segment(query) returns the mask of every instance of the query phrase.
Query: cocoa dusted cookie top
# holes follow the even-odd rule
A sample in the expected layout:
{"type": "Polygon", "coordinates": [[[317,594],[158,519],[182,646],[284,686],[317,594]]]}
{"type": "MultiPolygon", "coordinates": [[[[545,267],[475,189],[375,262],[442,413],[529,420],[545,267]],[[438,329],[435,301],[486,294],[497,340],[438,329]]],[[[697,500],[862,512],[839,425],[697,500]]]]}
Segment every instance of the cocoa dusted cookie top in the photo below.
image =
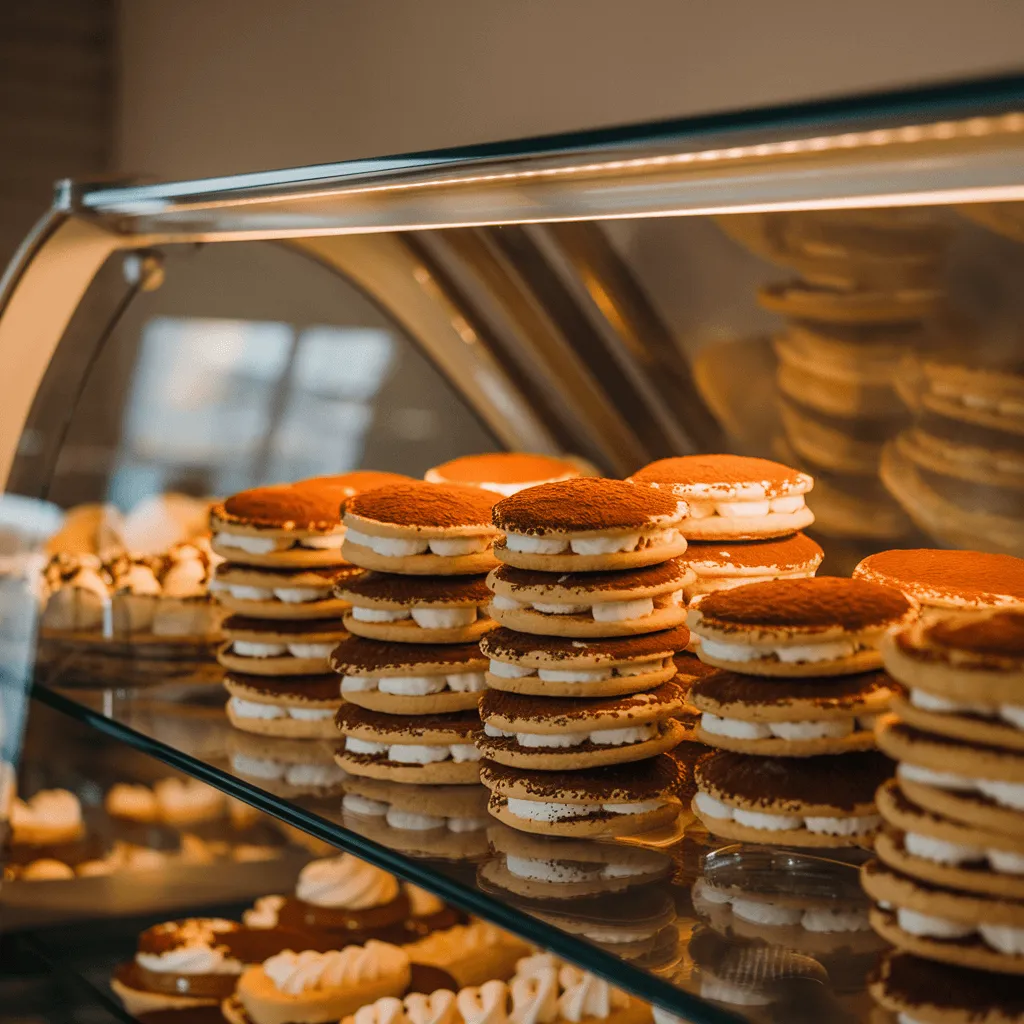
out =
{"type": "Polygon", "coordinates": [[[533,487],[501,500],[493,508],[493,523],[501,529],[519,534],[542,536],[547,533],[575,533],[606,530],[633,530],[659,526],[669,526],[680,522],[686,515],[686,505],[673,495],[638,487],[628,482],[599,478],[577,478],[533,487]]]}
{"type": "Polygon", "coordinates": [[[1024,659],[1024,607],[1019,610],[1003,610],[964,620],[957,617],[942,619],[926,624],[922,630],[922,637],[926,645],[931,644],[948,651],[964,651],[972,654],[1001,658],[1024,659]]]}
{"type": "Polygon", "coordinates": [[[516,568],[508,565],[500,565],[491,572],[491,579],[506,585],[511,590],[539,588],[548,591],[569,591],[577,589],[583,592],[606,591],[621,591],[651,587],[657,587],[678,583],[680,587],[692,577],[684,558],[675,558],[652,566],[623,570],[571,573],[557,573],[516,568]]]}
{"type": "Polygon", "coordinates": [[[413,481],[384,487],[357,495],[344,503],[344,514],[396,527],[440,529],[462,527],[478,527],[491,529],[491,510],[497,495],[476,487],[434,484],[426,482],[413,481]]]}
{"type": "Polygon", "coordinates": [[[341,729],[365,727],[381,733],[413,736],[436,732],[446,732],[463,736],[467,736],[482,730],[482,723],[476,710],[427,715],[405,716],[381,713],[357,706],[350,703],[341,706],[335,719],[341,729]]]}
{"type": "Polygon", "coordinates": [[[340,503],[337,492],[328,487],[281,485],[274,485],[241,491],[211,509],[211,522],[248,526],[317,531],[332,530],[340,525],[340,503]]]}
{"type": "Polygon", "coordinates": [[[803,677],[796,679],[751,676],[726,670],[719,670],[696,680],[690,690],[691,697],[705,699],[719,705],[738,704],[749,707],[812,703],[825,707],[841,706],[846,703],[859,704],[864,698],[880,691],[890,691],[896,686],[886,672],[879,670],[845,676],[803,677]]]}
{"type": "Polygon", "coordinates": [[[551,660],[571,660],[586,657],[598,660],[617,661],[645,658],[668,657],[686,648],[690,635],[685,625],[674,628],[648,634],[607,639],[587,640],[543,636],[521,633],[502,627],[490,631],[480,640],[480,649],[486,657],[492,656],[499,660],[503,658],[519,658],[541,653],[551,660]]]}
{"type": "Polygon", "coordinates": [[[689,541],[685,556],[686,562],[696,569],[717,567],[724,568],[764,568],[784,571],[818,566],[825,554],[819,545],[800,531],[786,538],[757,541],[689,541]]]}
{"type": "Polygon", "coordinates": [[[767,459],[725,454],[712,454],[666,458],[649,464],[630,477],[633,482],[669,488],[686,499],[705,500],[755,500],[807,493],[813,486],[813,478],[795,469],[767,459]]]}
{"type": "Polygon", "coordinates": [[[223,681],[230,691],[231,686],[241,687],[271,697],[284,697],[315,702],[340,701],[340,682],[336,674],[317,674],[274,677],[258,676],[237,672],[227,672],[223,681]]]}
{"type": "Polygon", "coordinates": [[[484,692],[479,707],[480,717],[485,720],[491,717],[498,717],[513,721],[530,721],[543,722],[553,725],[563,724],[568,728],[577,728],[598,716],[613,715],[627,720],[633,717],[645,721],[662,711],[666,715],[682,704],[684,689],[670,680],[649,691],[624,696],[567,698],[525,695],[489,689],[484,692]]]}
{"type": "Polygon", "coordinates": [[[340,580],[335,592],[342,598],[361,598],[399,603],[442,603],[446,600],[457,602],[472,602],[484,605],[492,596],[486,585],[484,576],[410,576],[366,570],[358,575],[348,576],[340,580]]]}
{"type": "Polygon", "coordinates": [[[575,769],[570,771],[532,771],[505,766],[486,759],[481,762],[481,781],[498,794],[513,789],[526,792],[539,800],[567,800],[577,793],[595,801],[608,800],[644,801],[672,794],[685,782],[684,765],[665,754],[644,761],[594,768],[575,769]]]}
{"type": "Polygon", "coordinates": [[[486,664],[486,657],[475,643],[451,644],[430,644],[398,643],[348,636],[337,645],[331,655],[331,663],[336,672],[349,675],[371,675],[375,672],[400,668],[412,668],[423,665],[446,665],[453,669],[477,665],[481,670],[486,664]]]}

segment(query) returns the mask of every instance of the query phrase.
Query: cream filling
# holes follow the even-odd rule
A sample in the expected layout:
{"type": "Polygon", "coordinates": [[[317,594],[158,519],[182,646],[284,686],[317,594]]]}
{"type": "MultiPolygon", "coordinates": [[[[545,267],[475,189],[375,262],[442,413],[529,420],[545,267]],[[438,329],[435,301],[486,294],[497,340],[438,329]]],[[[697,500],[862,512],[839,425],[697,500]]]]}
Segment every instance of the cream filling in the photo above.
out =
{"type": "Polygon", "coordinates": [[[481,754],[474,744],[392,744],[366,740],[348,735],[345,739],[345,750],[354,754],[385,755],[389,761],[402,764],[416,764],[423,765],[451,760],[457,763],[480,761],[481,754]]]}
{"type": "Polygon", "coordinates": [[[581,745],[589,740],[592,744],[620,746],[644,742],[659,736],[659,727],[654,723],[631,727],[586,731],[573,731],[557,734],[537,734],[522,732],[507,732],[484,722],[484,734],[491,737],[514,738],[522,748],[569,748],[581,745]]]}
{"type": "Polygon", "coordinates": [[[941,772],[903,762],[897,766],[897,776],[911,782],[915,782],[957,792],[973,792],[987,797],[1001,806],[1015,810],[1024,810],[1024,783],[1014,783],[997,780],[976,779],[949,772],[941,772]]]}
{"type": "MultiPolygon", "coordinates": [[[[492,597],[492,605],[495,609],[508,611],[530,609],[545,614],[558,615],[591,614],[595,621],[606,622],[631,621],[647,617],[655,612],[654,598],[640,598],[635,600],[602,602],[594,604],[579,604],[536,602],[523,602],[497,594],[492,597]]],[[[683,592],[679,590],[666,595],[670,604],[677,605],[682,604],[683,592]]]]}
{"type": "Polygon", "coordinates": [[[277,644],[235,640],[232,644],[231,652],[240,657],[261,658],[289,655],[298,658],[327,658],[336,646],[336,642],[320,643],[303,643],[277,644]]]}
{"type": "Polygon", "coordinates": [[[747,662],[775,658],[782,663],[809,663],[829,661],[849,657],[866,648],[865,645],[846,640],[831,641],[812,644],[790,645],[774,647],[728,642],[700,636],[701,650],[709,656],[730,662],[747,662]]]}
{"type": "Polygon", "coordinates": [[[239,717],[269,720],[286,718],[290,717],[298,720],[319,721],[331,719],[335,713],[335,709],[318,709],[295,707],[286,707],[279,705],[261,703],[247,700],[233,695],[229,702],[234,713],[239,717]]]}
{"type": "Polygon", "coordinates": [[[403,609],[381,609],[355,605],[352,609],[352,616],[356,621],[376,623],[381,623],[411,620],[420,628],[430,629],[459,628],[477,622],[479,610],[475,607],[415,606],[403,609]]]}
{"type": "Polygon", "coordinates": [[[645,869],[641,866],[626,864],[600,864],[586,865],[570,861],[544,860],[510,854],[506,854],[505,863],[509,872],[515,876],[527,880],[554,883],[568,883],[636,877],[645,874],[645,869]]]}
{"type": "Polygon", "coordinates": [[[241,961],[226,956],[218,950],[198,941],[196,944],[183,945],[160,954],[140,952],[136,953],[135,960],[142,968],[157,973],[170,973],[184,975],[198,975],[219,974],[240,975],[246,967],[241,961]]]}
{"type": "Polygon", "coordinates": [[[596,813],[640,814],[660,808],[666,803],[662,799],[631,803],[581,804],[534,801],[508,797],[506,801],[508,811],[515,816],[530,820],[551,822],[591,816],[596,813]]]}
{"type": "Polygon", "coordinates": [[[979,923],[965,923],[941,917],[929,915],[904,908],[896,908],[897,924],[903,930],[915,936],[945,939],[956,939],[977,936],[991,948],[1004,955],[1013,956],[1024,955],[1024,927],[1017,927],[979,923]]]}
{"type": "Polygon", "coordinates": [[[810,720],[779,722],[753,722],[718,716],[705,711],[701,717],[701,727],[706,733],[740,739],[760,740],[774,737],[793,741],[843,737],[853,733],[857,722],[852,718],[837,720],[810,720]]]}
{"type": "Polygon", "coordinates": [[[930,390],[934,395],[955,401],[971,409],[1004,415],[1010,417],[1024,417],[1024,399],[1008,396],[986,395],[960,391],[955,387],[937,382],[932,382],[930,390]]]}
{"type": "Polygon", "coordinates": [[[701,813],[709,818],[721,820],[732,820],[743,826],[770,831],[782,831],[805,829],[810,832],[833,835],[860,835],[872,832],[880,826],[882,819],[877,815],[839,817],[835,816],[808,816],[771,814],[734,808],[703,791],[698,791],[695,798],[695,805],[701,813]]]}
{"type": "Polygon", "coordinates": [[[229,530],[222,529],[216,533],[213,539],[219,546],[238,549],[249,554],[259,555],[282,551],[297,547],[313,550],[340,550],[345,537],[344,529],[329,534],[294,538],[266,537],[234,533],[229,530]]]}
{"type": "Polygon", "coordinates": [[[772,514],[792,514],[805,507],[804,495],[789,495],[769,499],[724,501],[705,501],[688,499],[690,519],[701,519],[716,516],[728,518],[762,518],[772,514]]]}
{"type": "Polygon", "coordinates": [[[976,845],[955,843],[907,831],[904,836],[903,843],[908,854],[936,863],[955,866],[986,862],[993,871],[1014,875],[1024,875],[1024,854],[998,850],[976,845]]]}
{"type": "Polygon", "coordinates": [[[374,691],[404,696],[425,696],[446,691],[457,692],[480,692],[486,689],[485,675],[481,672],[465,672],[444,675],[397,677],[369,677],[345,675],[341,683],[341,692],[374,691]]]}
{"type": "Polygon", "coordinates": [[[679,530],[672,528],[651,531],[635,531],[606,536],[590,537],[576,536],[570,533],[555,537],[538,536],[507,531],[505,538],[506,547],[511,551],[530,554],[553,555],[568,553],[583,555],[599,555],[629,552],[672,544],[679,539],[679,530]]]}
{"type": "Polygon", "coordinates": [[[494,537],[490,534],[451,538],[422,539],[395,537],[382,537],[368,534],[349,528],[346,534],[351,543],[368,548],[378,554],[389,557],[406,557],[428,553],[443,557],[453,557],[486,551],[491,547],[494,537]]]}
{"type": "Polygon", "coordinates": [[[637,676],[659,671],[668,666],[666,660],[659,658],[600,668],[571,670],[565,669],[539,669],[502,662],[492,658],[489,665],[489,671],[494,675],[501,678],[516,678],[537,677],[546,682],[583,683],[605,681],[620,677],[637,676]]]}
{"type": "Polygon", "coordinates": [[[994,719],[999,719],[1017,728],[1024,728],[1024,705],[1003,704],[999,705],[956,701],[916,688],[911,688],[908,699],[913,706],[930,712],[956,714],[972,714],[994,719]]]}
{"type": "Polygon", "coordinates": [[[342,809],[351,813],[384,818],[387,825],[393,828],[411,831],[424,831],[444,827],[453,832],[462,833],[481,830],[489,825],[490,819],[452,817],[447,818],[421,814],[401,810],[384,802],[378,801],[353,793],[345,793],[342,799],[342,809]]]}

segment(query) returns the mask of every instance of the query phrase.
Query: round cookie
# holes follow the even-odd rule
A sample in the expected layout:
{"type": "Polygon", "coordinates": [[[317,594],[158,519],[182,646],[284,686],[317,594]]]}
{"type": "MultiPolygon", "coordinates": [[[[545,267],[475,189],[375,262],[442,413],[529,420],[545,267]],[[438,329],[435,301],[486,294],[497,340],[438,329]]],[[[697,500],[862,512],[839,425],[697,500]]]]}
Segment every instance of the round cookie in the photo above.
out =
{"type": "Polygon", "coordinates": [[[336,675],[289,676],[271,680],[264,676],[228,672],[222,682],[230,697],[225,710],[234,728],[262,735],[292,738],[333,739],[337,734],[334,717],[342,702],[336,675]]]}
{"type": "Polygon", "coordinates": [[[680,558],[657,565],[622,571],[555,574],[500,565],[488,575],[487,585],[495,595],[488,609],[495,622],[512,630],[546,636],[589,638],[629,636],[662,630],[679,625],[687,619],[683,602],[683,588],[694,576],[680,558]]]}
{"type": "Polygon", "coordinates": [[[211,546],[215,553],[233,562],[250,566],[293,569],[335,566],[345,564],[340,549],[344,532],[340,520],[340,505],[337,491],[329,487],[279,485],[243,491],[214,506],[210,512],[211,546]]]}
{"type": "Polygon", "coordinates": [[[606,697],[649,690],[673,678],[678,672],[672,656],[688,644],[689,632],[683,625],[671,629],[630,637],[585,641],[520,633],[500,626],[481,638],[480,651],[490,660],[487,683],[490,688],[512,693],[557,697],[606,697]]]}
{"type": "Polygon", "coordinates": [[[897,324],[928,319],[941,312],[945,303],[945,292],[935,287],[901,288],[897,290],[860,288],[852,290],[833,288],[800,280],[764,285],[758,291],[758,303],[765,309],[785,317],[846,325],[897,324]]]}
{"type": "Polygon", "coordinates": [[[925,608],[964,609],[977,609],[1011,605],[1024,605],[1024,560],[1010,555],[976,551],[933,549],[902,549],[879,552],[864,558],[854,569],[853,576],[899,589],[915,599],[925,608]]]}
{"type": "Polygon", "coordinates": [[[696,595],[779,578],[800,578],[814,576],[824,556],[820,546],[801,532],[782,539],[740,542],[720,541],[691,541],[686,552],[686,563],[696,575],[696,580],[684,589],[684,596],[688,602],[696,595]]]}
{"type": "Polygon", "coordinates": [[[813,524],[814,518],[803,497],[813,488],[813,479],[809,475],[770,460],[723,454],[687,456],[657,460],[628,478],[635,483],[669,491],[688,502],[689,512],[680,529],[688,540],[759,540],[786,536],[813,524]]]}
{"type": "Polygon", "coordinates": [[[749,676],[721,670],[696,680],[689,689],[689,703],[702,713],[696,739],[713,747],[745,753],[786,757],[806,757],[871,749],[874,745],[873,728],[874,716],[886,709],[893,693],[890,680],[882,670],[854,675],[793,680],[749,676]]]}
{"type": "Polygon", "coordinates": [[[334,761],[334,743],[305,739],[285,739],[232,730],[227,737],[228,758],[231,772],[237,776],[257,783],[260,788],[275,795],[289,799],[305,796],[323,797],[338,792],[346,775],[334,761]]]}
{"type": "Polygon", "coordinates": [[[329,656],[336,644],[347,636],[343,622],[335,619],[321,620],[263,620],[231,615],[222,624],[222,631],[228,642],[218,650],[217,661],[229,671],[251,675],[272,676],[309,675],[329,672],[329,656]]]}
{"type": "Polygon", "coordinates": [[[351,633],[367,638],[392,642],[425,644],[462,643],[478,640],[494,624],[483,613],[490,599],[490,593],[482,576],[407,576],[370,571],[340,581],[335,594],[353,607],[345,613],[345,625],[351,633]]]}
{"type": "Polygon", "coordinates": [[[683,707],[684,690],[673,682],[665,682],[651,692],[607,698],[538,698],[488,689],[481,700],[480,711],[484,734],[477,741],[484,758],[518,768],[560,771],[623,763],[649,758],[673,748],[684,739],[684,729],[672,716],[683,707]]]}
{"type": "Polygon", "coordinates": [[[934,710],[930,701],[927,707],[920,707],[922,691],[917,691],[909,700],[899,696],[893,699],[892,709],[904,723],[920,730],[984,745],[1014,749],[1024,752],[1024,707],[1014,704],[1008,709],[1014,713],[1014,721],[1001,721],[999,706],[974,706],[969,702],[948,708],[940,705],[939,710],[934,710]]]}
{"type": "Polygon", "coordinates": [[[797,677],[851,674],[880,667],[882,658],[877,648],[886,631],[916,617],[916,603],[895,589],[862,580],[825,577],[779,580],[757,583],[705,595],[692,602],[687,618],[691,631],[700,639],[699,656],[706,663],[746,674],[797,677]]]}
{"type": "Polygon", "coordinates": [[[1024,1019],[1024,990],[1018,977],[976,970],[956,964],[934,962],[903,952],[890,952],[883,959],[869,981],[869,990],[872,997],[887,1010],[917,1024],[1017,1024],[1024,1019]]]}
{"type": "Polygon", "coordinates": [[[428,469],[423,477],[427,482],[478,487],[506,496],[543,484],[575,478],[583,475],[579,467],[575,462],[546,455],[516,452],[500,452],[464,456],[428,469]]]}
{"type": "Polygon", "coordinates": [[[230,612],[249,618],[295,620],[340,618],[350,607],[350,603],[335,596],[334,589],[339,579],[361,571],[353,568],[287,569],[249,566],[232,562],[224,562],[217,566],[210,589],[219,604],[230,612]]]}
{"type": "Polygon", "coordinates": [[[478,782],[480,754],[474,743],[483,729],[476,710],[439,715],[403,716],[384,714],[346,703],[337,712],[336,723],[345,740],[335,753],[338,764],[352,775],[421,785],[472,784],[478,782]]]}
{"type": "Polygon", "coordinates": [[[504,824],[519,830],[542,835],[595,838],[634,835],[673,824],[681,810],[677,792],[685,781],[685,770],[681,763],[665,754],[654,758],[628,764],[564,772],[527,771],[487,761],[481,763],[480,779],[490,791],[489,812],[504,824]]]}
{"type": "Polygon", "coordinates": [[[1024,930],[1024,901],[961,892],[937,887],[894,870],[877,860],[871,860],[861,868],[861,881],[866,892],[877,904],[871,914],[872,925],[881,936],[900,949],[925,958],[966,967],[1017,975],[1024,974],[1024,953],[1020,952],[1020,937],[1024,930]]]}
{"type": "Polygon", "coordinates": [[[342,675],[341,694],[348,702],[372,711],[398,715],[438,714],[475,709],[486,686],[484,671],[488,662],[475,644],[396,644],[349,636],[335,648],[330,658],[331,668],[342,675]]]}
{"type": "Polygon", "coordinates": [[[628,482],[597,478],[581,478],[543,485],[501,500],[493,508],[493,523],[505,533],[504,540],[495,545],[495,554],[502,563],[520,568],[550,572],[583,572],[628,569],[656,564],[681,555],[687,549],[681,526],[687,514],[687,504],[672,495],[637,487],[628,482]]]}
{"type": "Polygon", "coordinates": [[[468,575],[485,573],[495,565],[493,546],[501,533],[491,524],[491,508],[496,496],[479,488],[412,482],[385,487],[356,496],[344,502],[343,517],[346,533],[343,555],[349,561],[366,569],[409,575],[468,575]]]}
{"type": "Polygon", "coordinates": [[[712,834],[741,842],[827,848],[870,845],[871,837],[881,823],[874,804],[875,789],[892,774],[892,763],[878,752],[858,752],[811,760],[764,757],[717,750],[700,758],[694,771],[698,790],[693,802],[693,811],[712,834]]]}

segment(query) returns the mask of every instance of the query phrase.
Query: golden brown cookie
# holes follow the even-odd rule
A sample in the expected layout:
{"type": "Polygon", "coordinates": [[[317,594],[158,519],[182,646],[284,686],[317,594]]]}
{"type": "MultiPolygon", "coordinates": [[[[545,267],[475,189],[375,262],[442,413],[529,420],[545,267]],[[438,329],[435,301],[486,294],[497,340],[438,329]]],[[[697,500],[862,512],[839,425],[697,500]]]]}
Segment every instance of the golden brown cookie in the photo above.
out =
{"type": "Polygon", "coordinates": [[[228,642],[218,650],[217,661],[229,671],[250,675],[272,676],[309,675],[330,672],[329,657],[336,644],[348,635],[342,622],[336,619],[320,620],[265,620],[233,615],[224,620],[222,630],[228,642]]]}
{"type": "Polygon", "coordinates": [[[899,324],[929,319],[941,311],[946,301],[945,292],[938,287],[920,286],[915,288],[839,289],[802,280],[766,285],[758,290],[758,302],[763,308],[786,317],[846,325],[899,324]]]}
{"type": "Polygon", "coordinates": [[[255,567],[233,562],[222,562],[216,569],[210,589],[219,604],[232,613],[250,618],[295,620],[340,618],[350,607],[350,603],[335,596],[334,589],[339,580],[361,571],[351,567],[302,569],[255,567]]]}
{"type": "Polygon", "coordinates": [[[432,483],[479,487],[506,496],[543,484],[574,478],[583,475],[580,468],[575,462],[546,455],[517,452],[498,452],[460,457],[427,470],[423,479],[432,483]]]}
{"type": "Polygon", "coordinates": [[[273,679],[263,676],[229,672],[224,677],[224,687],[230,695],[226,708],[229,721],[237,729],[261,735],[294,738],[331,739],[337,736],[334,717],[342,702],[337,675],[332,674],[289,676],[273,679]]]}

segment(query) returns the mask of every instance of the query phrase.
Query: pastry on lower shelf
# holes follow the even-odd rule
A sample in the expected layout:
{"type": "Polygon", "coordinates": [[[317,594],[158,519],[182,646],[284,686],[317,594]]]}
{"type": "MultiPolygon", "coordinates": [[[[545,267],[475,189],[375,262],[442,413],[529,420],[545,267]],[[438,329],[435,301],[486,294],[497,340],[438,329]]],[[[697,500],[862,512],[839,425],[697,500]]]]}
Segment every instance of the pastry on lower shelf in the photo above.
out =
{"type": "Polygon", "coordinates": [[[409,935],[409,941],[415,941],[436,931],[446,930],[467,922],[467,915],[453,907],[446,904],[434,894],[418,886],[405,882],[403,888],[409,900],[410,914],[405,923],[406,930],[409,935]]]}
{"type": "Polygon", "coordinates": [[[403,924],[409,913],[409,900],[399,883],[392,875],[349,854],[309,862],[300,873],[292,896],[277,895],[262,897],[243,916],[244,923],[252,928],[290,927],[312,932],[334,943],[359,942],[374,938],[387,938],[403,934],[403,924]]]}
{"type": "Polygon", "coordinates": [[[5,878],[40,881],[63,880],[73,878],[78,866],[101,857],[104,851],[100,837],[87,834],[78,797],[66,789],[41,790],[26,801],[15,797],[11,802],[9,813],[10,838],[6,850],[4,873],[5,878]]]}
{"type": "Polygon", "coordinates": [[[297,739],[333,739],[337,734],[333,718],[342,703],[337,675],[331,674],[290,675],[275,678],[259,675],[248,675],[238,672],[227,672],[222,682],[230,697],[226,705],[227,718],[236,729],[261,735],[297,739]]]}
{"type": "Polygon", "coordinates": [[[222,1002],[222,1011],[229,1024],[332,1024],[379,998],[401,996],[408,988],[411,978],[409,958],[401,948],[370,939],[364,946],[349,945],[344,948],[320,952],[309,949],[298,952],[287,949],[243,971],[234,994],[222,1002]]]}
{"type": "Polygon", "coordinates": [[[44,589],[47,595],[42,615],[41,624],[43,629],[58,632],[102,633],[109,630],[111,602],[108,582],[102,575],[102,565],[98,556],[57,554],[53,556],[44,570],[44,589]]]}
{"type": "Polygon", "coordinates": [[[168,777],[157,782],[151,787],[140,784],[117,783],[107,792],[104,803],[107,813],[115,819],[143,823],[162,823],[172,825],[188,825],[220,819],[226,812],[226,797],[213,787],[197,780],[168,777]]]}
{"type": "Polygon", "coordinates": [[[506,496],[543,484],[587,475],[576,461],[546,455],[518,452],[500,452],[465,456],[454,459],[427,470],[423,479],[432,483],[474,486],[506,496]]]}
{"type": "Polygon", "coordinates": [[[449,973],[460,986],[480,985],[492,979],[505,979],[513,974],[517,961],[531,952],[531,947],[522,939],[489,923],[474,919],[471,923],[432,933],[403,947],[412,963],[441,969],[449,973]]]}

